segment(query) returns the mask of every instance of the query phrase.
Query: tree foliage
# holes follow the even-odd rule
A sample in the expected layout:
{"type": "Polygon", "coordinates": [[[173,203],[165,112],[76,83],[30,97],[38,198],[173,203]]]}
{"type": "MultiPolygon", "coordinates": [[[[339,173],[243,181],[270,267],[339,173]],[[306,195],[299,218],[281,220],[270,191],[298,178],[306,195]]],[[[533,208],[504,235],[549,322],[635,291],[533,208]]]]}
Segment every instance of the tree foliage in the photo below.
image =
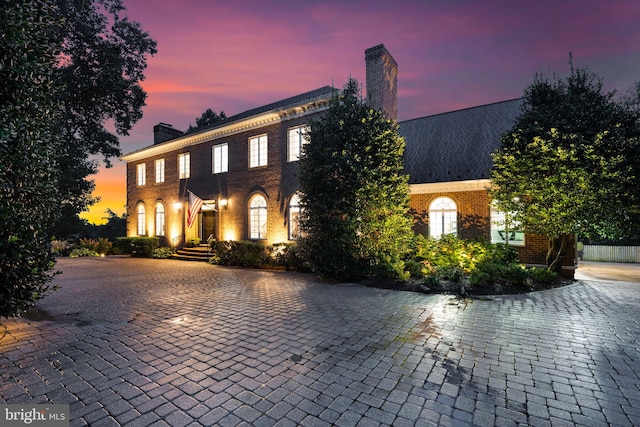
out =
{"type": "Polygon", "coordinates": [[[302,229],[304,236],[300,243],[316,271],[326,276],[341,279],[352,279],[365,276],[405,278],[403,259],[413,236],[408,210],[408,178],[403,172],[404,139],[398,134],[398,125],[385,117],[383,111],[371,109],[361,97],[358,82],[350,78],[341,94],[332,100],[330,107],[322,117],[311,125],[300,163],[301,206],[303,214],[302,229]]]}
{"type": "Polygon", "coordinates": [[[68,225],[78,223],[76,216],[97,201],[91,194],[95,185],[88,177],[97,172],[101,156],[107,168],[111,166],[110,159],[121,154],[118,135],[127,135],[131,128],[142,116],[142,108],[145,104],[146,94],[140,83],[144,78],[147,56],[157,53],[156,42],[143,30],[138,22],[130,21],[121,0],[51,0],[57,7],[57,12],[63,24],[54,36],[59,49],[58,62],[56,68],[56,82],[59,86],[58,99],[63,107],[63,114],[54,129],[62,140],[56,151],[56,158],[60,168],[64,173],[60,175],[59,188],[63,198],[61,218],[56,227],[56,235],[63,237],[73,232],[68,225]]]}
{"type": "Polygon", "coordinates": [[[627,234],[638,221],[637,178],[639,169],[638,156],[638,114],[616,99],[614,92],[604,93],[602,79],[584,69],[575,69],[571,66],[571,75],[565,80],[557,76],[536,75],[532,84],[525,89],[522,111],[513,128],[503,136],[500,149],[494,156],[491,195],[500,210],[511,213],[510,218],[527,232],[549,237],[548,268],[552,271],[559,271],[567,249],[568,235],[613,237],[627,234]]]}
{"type": "Polygon", "coordinates": [[[218,114],[209,108],[205,112],[204,111],[200,117],[195,119],[196,126],[189,125],[188,132],[208,126],[219,122],[227,118],[226,114],[222,111],[218,114]]]}
{"type": "Polygon", "coordinates": [[[0,199],[0,316],[7,317],[15,315],[43,296],[50,285],[54,260],[50,248],[50,232],[56,218],[60,198],[56,185],[59,174],[58,166],[55,161],[58,142],[52,126],[60,119],[56,95],[54,68],[57,45],[51,42],[53,33],[62,22],[54,18],[55,10],[47,0],[34,0],[27,2],[5,2],[0,18],[0,100],[0,199]]]}

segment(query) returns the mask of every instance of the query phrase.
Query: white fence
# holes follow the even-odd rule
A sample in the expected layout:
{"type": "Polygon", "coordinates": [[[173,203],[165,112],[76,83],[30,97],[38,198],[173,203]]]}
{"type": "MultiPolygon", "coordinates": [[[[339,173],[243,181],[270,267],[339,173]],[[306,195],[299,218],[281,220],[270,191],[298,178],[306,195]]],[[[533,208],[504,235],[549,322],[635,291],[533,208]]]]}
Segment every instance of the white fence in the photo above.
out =
{"type": "Polygon", "coordinates": [[[586,261],[618,262],[625,263],[640,263],[640,246],[617,246],[595,245],[584,245],[582,259],[586,261]]]}

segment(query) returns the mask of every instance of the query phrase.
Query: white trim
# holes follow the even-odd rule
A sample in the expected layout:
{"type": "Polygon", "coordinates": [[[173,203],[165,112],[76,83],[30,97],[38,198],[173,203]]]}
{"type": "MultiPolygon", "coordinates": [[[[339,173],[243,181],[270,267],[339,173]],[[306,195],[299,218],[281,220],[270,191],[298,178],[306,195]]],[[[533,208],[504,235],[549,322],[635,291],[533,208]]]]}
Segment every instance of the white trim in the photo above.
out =
{"type": "Polygon", "coordinates": [[[477,191],[486,190],[490,188],[491,181],[488,179],[481,179],[477,180],[457,181],[416,184],[410,184],[410,194],[426,194],[450,192],[477,191]]]}
{"type": "Polygon", "coordinates": [[[327,109],[333,94],[325,94],[311,100],[283,109],[269,111],[264,113],[204,132],[193,135],[188,135],[163,143],[144,148],[127,154],[120,157],[120,159],[126,162],[132,162],[202,143],[261,128],[267,125],[278,123],[307,115],[313,112],[320,112],[327,109]]]}

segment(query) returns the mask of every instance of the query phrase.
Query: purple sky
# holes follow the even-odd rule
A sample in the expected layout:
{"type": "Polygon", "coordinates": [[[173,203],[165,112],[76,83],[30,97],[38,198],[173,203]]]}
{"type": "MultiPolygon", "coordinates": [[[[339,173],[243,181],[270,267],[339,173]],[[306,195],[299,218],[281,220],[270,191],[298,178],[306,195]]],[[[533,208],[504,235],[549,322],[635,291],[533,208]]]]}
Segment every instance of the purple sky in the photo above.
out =
{"type": "MultiPolygon", "coordinates": [[[[326,85],[342,87],[350,75],[365,84],[364,50],[383,42],[398,63],[398,112],[400,121],[477,105],[520,97],[536,72],[568,74],[569,51],[573,53],[574,65],[587,68],[603,77],[606,89],[626,92],[640,77],[640,0],[582,0],[389,1],[191,0],[124,0],[130,18],[140,23],[158,43],[158,53],[150,59],[143,86],[148,94],[144,115],[128,137],[121,138],[121,149],[127,153],[152,144],[154,125],[162,121],[184,131],[207,107],[231,115],[326,85]]],[[[83,217],[97,223],[107,208],[122,214],[126,202],[125,163],[117,160],[113,168],[101,170],[95,178],[97,186],[95,194],[103,200],[83,217]]]]}

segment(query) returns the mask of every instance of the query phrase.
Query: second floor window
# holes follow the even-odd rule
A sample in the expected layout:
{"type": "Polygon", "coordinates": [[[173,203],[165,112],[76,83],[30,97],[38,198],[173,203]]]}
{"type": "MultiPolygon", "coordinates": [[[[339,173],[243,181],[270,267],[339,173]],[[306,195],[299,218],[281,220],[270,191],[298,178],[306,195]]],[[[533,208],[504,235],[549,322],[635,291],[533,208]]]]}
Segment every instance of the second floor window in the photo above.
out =
{"type": "Polygon", "coordinates": [[[164,159],[159,159],[155,161],[155,182],[157,183],[161,183],[165,181],[165,163],[164,159]]]}
{"type": "Polygon", "coordinates": [[[288,138],[287,161],[291,162],[299,160],[302,153],[303,145],[307,143],[307,142],[304,136],[309,130],[309,126],[300,126],[293,128],[289,129],[288,138]]]}
{"type": "Polygon", "coordinates": [[[140,186],[144,186],[146,183],[146,165],[144,164],[139,164],[136,166],[137,176],[137,185],[140,186]]]}
{"type": "Polygon", "coordinates": [[[267,166],[267,135],[264,135],[256,137],[250,138],[249,143],[249,166],[250,168],[263,166],[267,166]]]}
{"type": "Polygon", "coordinates": [[[213,153],[212,157],[213,161],[213,174],[228,172],[228,144],[224,143],[213,147],[213,153]]]}
{"type": "Polygon", "coordinates": [[[184,153],[178,155],[178,165],[179,179],[186,179],[190,177],[190,153],[184,153]]]}

